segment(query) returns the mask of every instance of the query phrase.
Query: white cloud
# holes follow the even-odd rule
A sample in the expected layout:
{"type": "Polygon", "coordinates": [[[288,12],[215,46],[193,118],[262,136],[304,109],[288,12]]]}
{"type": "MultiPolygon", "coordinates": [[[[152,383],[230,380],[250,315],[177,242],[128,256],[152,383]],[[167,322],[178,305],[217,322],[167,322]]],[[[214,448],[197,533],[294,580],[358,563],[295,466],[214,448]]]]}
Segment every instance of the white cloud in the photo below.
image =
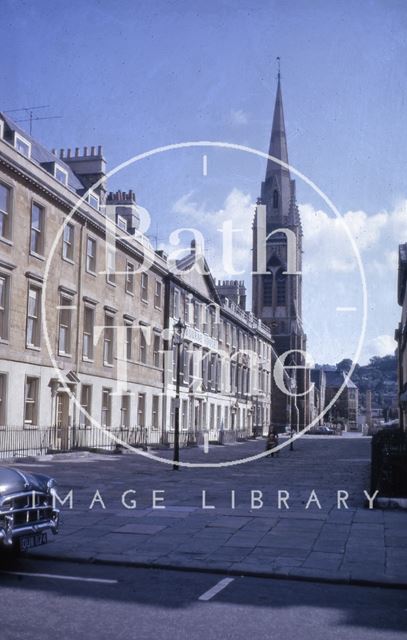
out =
{"type": "MultiPolygon", "coordinates": [[[[300,210],[304,231],[304,262],[303,266],[304,320],[309,339],[308,346],[316,361],[337,362],[343,357],[352,357],[355,352],[361,325],[361,284],[354,252],[342,221],[308,204],[302,204],[300,210]],[[336,313],[336,307],[357,307],[356,314],[336,313]]],[[[401,242],[407,242],[407,201],[403,201],[392,212],[383,211],[370,215],[360,210],[345,212],[343,218],[359,251],[366,274],[368,293],[368,322],[367,333],[360,361],[368,361],[371,356],[393,353],[395,344],[391,334],[397,323],[400,312],[396,299],[396,289],[398,246],[401,242]]],[[[212,208],[193,191],[183,195],[173,206],[172,211],[185,227],[194,227],[201,231],[205,238],[205,253],[214,277],[220,279],[245,279],[250,300],[252,247],[252,225],[255,206],[250,195],[235,188],[226,196],[222,207],[212,208]],[[221,225],[228,220],[233,220],[233,264],[236,270],[245,273],[228,274],[223,259],[221,225]]]]}
{"type": "Polygon", "coordinates": [[[393,355],[396,348],[396,343],[393,337],[390,335],[383,334],[376,337],[369,341],[366,345],[366,350],[369,352],[370,356],[377,356],[382,357],[386,355],[393,355]]]}
{"type": "MultiPolygon", "coordinates": [[[[336,218],[308,204],[299,205],[304,232],[304,274],[327,272],[345,273],[357,272],[358,266],[350,238],[352,237],[367,273],[394,272],[397,267],[398,255],[398,244],[407,240],[407,200],[392,212],[381,212],[372,215],[360,210],[346,212],[342,218],[336,218]]],[[[172,212],[185,218],[186,227],[195,225],[203,231],[211,246],[215,244],[220,254],[215,256],[218,265],[221,258],[221,245],[222,235],[220,231],[223,223],[229,220],[233,220],[233,250],[240,269],[245,268],[248,276],[251,270],[252,225],[255,206],[250,195],[234,188],[227,196],[221,208],[209,209],[204,201],[198,202],[193,191],[183,195],[173,205],[172,212]]]]}
{"type": "MultiPolygon", "coordinates": [[[[313,350],[326,354],[324,361],[333,361],[333,354],[348,349],[348,358],[357,343],[362,317],[362,288],[355,253],[341,220],[307,204],[299,206],[304,228],[304,319],[313,350]],[[338,307],[353,306],[357,309],[353,316],[344,317],[341,323],[332,311],[335,307],[335,299],[338,307]],[[322,298],[327,312],[324,316],[319,315],[315,307],[322,298]]],[[[407,201],[402,201],[391,211],[381,211],[371,215],[359,210],[345,212],[342,219],[346,224],[359,252],[366,276],[368,304],[367,313],[367,330],[360,360],[365,363],[373,355],[384,355],[394,352],[394,342],[391,335],[399,319],[400,310],[397,304],[396,291],[398,256],[398,244],[407,241],[407,201]]]]}
{"type": "Polygon", "coordinates": [[[304,231],[305,260],[304,271],[311,272],[320,269],[322,265],[325,270],[337,272],[358,271],[357,262],[350,238],[352,237],[359,252],[366,271],[393,270],[397,267],[398,254],[397,249],[399,243],[407,241],[407,201],[402,201],[392,212],[382,211],[372,215],[360,210],[346,212],[341,218],[337,218],[307,204],[299,205],[304,231]]]}
{"type": "Polygon", "coordinates": [[[186,217],[186,226],[190,227],[194,226],[204,234],[206,247],[205,252],[214,277],[219,278],[243,278],[249,276],[251,269],[252,224],[254,212],[254,206],[250,194],[246,194],[235,188],[229,193],[224,202],[223,207],[211,210],[206,208],[205,203],[197,203],[194,199],[194,193],[190,192],[176,201],[172,208],[173,213],[186,217]],[[221,231],[223,222],[233,221],[233,266],[235,270],[244,273],[238,274],[228,273],[223,258],[222,241],[223,237],[221,231]]]}
{"type": "Polygon", "coordinates": [[[192,216],[195,220],[206,214],[205,205],[204,203],[199,204],[192,200],[194,193],[195,192],[191,191],[190,192],[182,196],[173,204],[172,208],[172,212],[178,214],[188,216],[192,216]]]}
{"type": "Polygon", "coordinates": [[[248,117],[246,113],[242,110],[241,109],[235,110],[232,109],[230,113],[230,120],[233,125],[235,125],[239,126],[244,125],[248,123],[248,117]]]}

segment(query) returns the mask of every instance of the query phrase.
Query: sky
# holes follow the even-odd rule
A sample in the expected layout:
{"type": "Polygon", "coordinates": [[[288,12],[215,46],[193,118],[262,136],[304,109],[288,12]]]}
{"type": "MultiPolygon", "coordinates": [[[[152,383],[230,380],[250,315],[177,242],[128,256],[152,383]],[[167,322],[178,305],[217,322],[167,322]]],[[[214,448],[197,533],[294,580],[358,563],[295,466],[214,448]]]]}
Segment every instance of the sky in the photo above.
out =
{"type": "MultiPolygon", "coordinates": [[[[362,281],[355,250],[359,253],[366,277],[368,301],[366,334],[361,345],[360,362],[394,351],[393,334],[401,313],[396,300],[398,243],[407,241],[406,107],[407,103],[407,3],[403,0],[290,0],[195,0],[80,0],[0,0],[2,23],[0,83],[0,111],[46,105],[35,114],[60,118],[34,121],[33,135],[50,149],[102,144],[109,170],[136,155],[158,147],[190,141],[219,141],[267,152],[276,90],[276,57],[280,55],[283,95],[290,164],[315,184],[337,208],[339,219],[323,198],[297,176],[297,196],[304,228],[303,319],[312,360],[333,363],[356,354],[363,318],[362,281]]],[[[165,152],[135,163],[113,176],[108,185],[113,190],[134,188],[138,202],[151,215],[150,240],[168,248],[170,234],[176,227],[197,228],[204,233],[208,261],[216,277],[245,279],[250,291],[251,229],[254,207],[265,171],[265,159],[236,149],[194,147],[165,152]],[[226,274],[221,259],[221,224],[228,219],[233,219],[236,275],[226,274]],[[207,155],[207,175],[203,175],[203,154],[207,155]]],[[[25,112],[13,112],[15,120],[25,112]]]]}

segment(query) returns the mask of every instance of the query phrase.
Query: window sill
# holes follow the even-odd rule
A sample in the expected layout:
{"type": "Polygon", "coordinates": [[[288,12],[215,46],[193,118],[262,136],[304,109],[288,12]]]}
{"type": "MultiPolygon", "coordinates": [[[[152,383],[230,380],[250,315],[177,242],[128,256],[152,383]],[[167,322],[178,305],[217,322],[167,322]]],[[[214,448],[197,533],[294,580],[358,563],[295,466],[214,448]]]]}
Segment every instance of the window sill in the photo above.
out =
{"type": "Polygon", "coordinates": [[[117,284],[115,282],[111,282],[107,279],[106,278],[106,283],[111,286],[113,287],[117,287],[117,284]]]}
{"type": "Polygon", "coordinates": [[[30,256],[42,261],[45,261],[45,256],[44,256],[33,251],[30,251],[30,256]]]}
{"type": "Polygon", "coordinates": [[[134,292],[132,292],[126,289],[125,292],[126,294],[131,296],[134,297],[134,292]]]}
{"type": "Polygon", "coordinates": [[[90,271],[92,270],[85,269],[85,272],[89,275],[94,276],[92,277],[97,277],[97,273],[94,271],[90,271]]]}
{"type": "Polygon", "coordinates": [[[148,299],[145,299],[141,298],[141,302],[142,302],[147,305],[148,305],[148,299]]]}
{"type": "Polygon", "coordinates": [[[63,261],[68,263],[72,265],[76,264],[75,263],[74,260],[67,257],[62,257],[62,259],[63,261]]]}
{"type": "Polygon", "coordinates": [[[94,364],[94,359],[90,358],[88,358],[84,356],[83,359],[82,357],[83,362],[92,364],[93,362],[94,364]]]}
{"type": "Polygon", "coordinates": [[[72,358],[72,354],[58,351],[58,356],[61,357],[66,358],[70,358],[68,359],[72,358]]]}
{"type": "Polygon", "coordinates": [[[8,345],[9,343],[9,339],[7,338],[1,338],[0,336],[0,344],[8,345]]]}
{"type": "Polygon", "coordinates": [[[114,366],[114,364],[113,363],[109,363],[105,362],[104,361],[103,366],[110,368],[113,368],[114,366]]]}
{"type": "Polygon", "coordinates": [[[41,347],[39,346],[28,344],[26,344],[26,349],[32,350],[35,351],[41,351],[41,347]]]}
{"type": "Polygon", "coordinates": [[[1,236],[0,237],[0,241],[10,246],[13,246],[13,241],[8,238],[1,236]]]}

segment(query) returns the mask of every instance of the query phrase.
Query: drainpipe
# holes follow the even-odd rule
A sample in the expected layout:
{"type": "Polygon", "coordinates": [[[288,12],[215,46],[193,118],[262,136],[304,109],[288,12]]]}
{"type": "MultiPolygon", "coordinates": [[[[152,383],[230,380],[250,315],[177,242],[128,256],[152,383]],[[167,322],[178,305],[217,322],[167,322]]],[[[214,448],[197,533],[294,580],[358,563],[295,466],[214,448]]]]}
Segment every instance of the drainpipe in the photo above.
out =
{"type": "MultiPolygon", "coordinates": [[[[79,253],[77,290],[77,305],[76,328],[76,340],[75,363],[75,371],[77,375],[79,374],[80,360],[80,336],[81,334],[80,330],[81,320],[82,298],[82,275],[83,253],[83,241],[85,224],[82,224],[80,228],[79,253]]],[[[75,445],[75,438],[77,423],[77,409],[76,404],[74,401],[72,411],[73,444],[75,445]]],[[[74,396],[77,397],[77,393],[78,385],[75,386],[74,396]]]]}
{"type": "Polygon", "coordinates": [[[79,244],[79,254],[78,277],[77,289],[78,293],[77,318],[76,348],[75,357],[75,363],[76,373],[79,374],[80,360],[80,323],[81,319],[82,297],[82,282],[83,244],[83,240],[85,225],[81,225],[80,239],[79,244]]]}

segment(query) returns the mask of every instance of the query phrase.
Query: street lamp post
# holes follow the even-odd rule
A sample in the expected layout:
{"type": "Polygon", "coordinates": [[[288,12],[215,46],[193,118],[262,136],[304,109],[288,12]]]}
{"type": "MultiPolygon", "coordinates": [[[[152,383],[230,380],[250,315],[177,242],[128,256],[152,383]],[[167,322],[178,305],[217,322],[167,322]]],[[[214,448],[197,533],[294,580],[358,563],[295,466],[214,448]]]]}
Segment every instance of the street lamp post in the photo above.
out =
{"type": "MultiPolygon", "coordinates": [[[[293,392],[294,400],[293,402],[296,414],[296,427],[297,434],[299,431],[299,409],[297,403],[297,398],[296,394],[297,388],[297,383],[295,378],[294,375],[291,379],[291,391],[293,392]]],[[[291,439],[290,444],[290,451],[294,450],[292,437],[293,439],[293,434],[294,428],[293,430],[292,418],[291,421],[291,431],[290,435],[291,439]]]]}
{"type": "Polygon", "coordinates": [[[176,391],[175,410],[174,439],[173,470],[179,470],[179,446],[180,424],[180,389],[181,367],[181,345],[182,345],[185,328],[185,325],[180,318],[173,327],[173,343],[176,347],[176,391]]]}

